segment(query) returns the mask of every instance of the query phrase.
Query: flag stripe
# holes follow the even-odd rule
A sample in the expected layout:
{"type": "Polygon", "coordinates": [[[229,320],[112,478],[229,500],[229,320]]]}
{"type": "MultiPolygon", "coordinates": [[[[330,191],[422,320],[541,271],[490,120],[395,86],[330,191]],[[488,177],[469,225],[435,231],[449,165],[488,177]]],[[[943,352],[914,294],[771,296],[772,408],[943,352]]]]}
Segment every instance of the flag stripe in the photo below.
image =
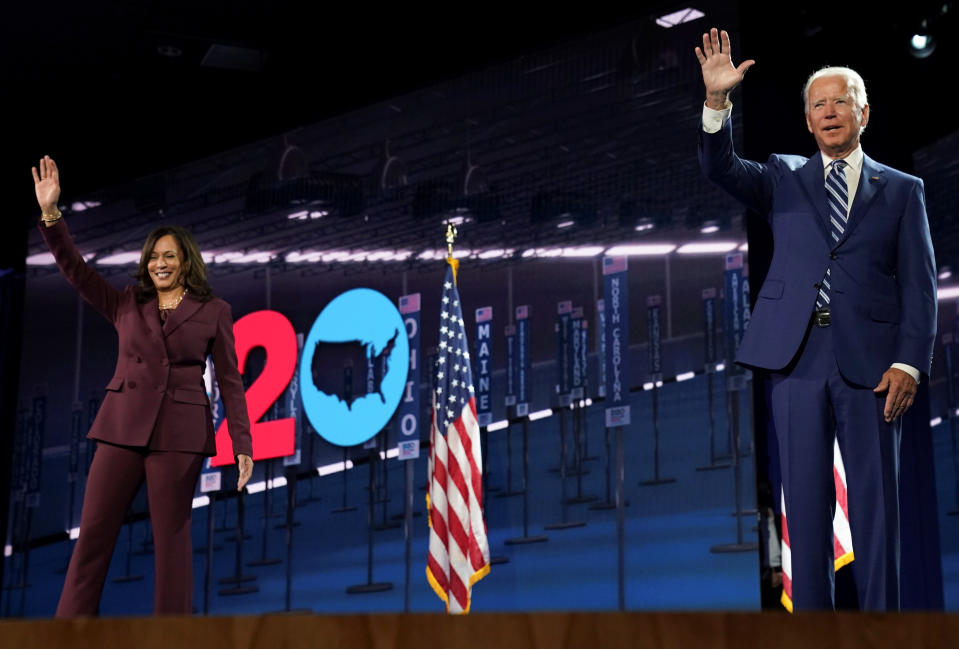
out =
{"type": "Polygon", "coordinates": [[[781,600],[785,608],[792,613],[792,578],[791,553],[787,517],[787,513],[784,489],[781,489],[780,494],[782,539],[781,560],[781,566],[783,581],[783,592],[781,600]]]}
{"type": "Polygon", "coordinates": [[[849,522],[849,515],[846,476],[840,448],[837,439],[834,443],[834,465],[833,469],[836,499],[836,505],[833,523],[834,539],[834,569],[838,570],[843,566],[851,562],[854,558],[851,529],[849,522]]]}
{"type": "Polygon", "coordinates": [[[846,493],[846,487],[840,476],[838,471],[834,468],[834,479],[836,492],[837,510],[837,515],[841,515],[848,520],[847,498],[846,493]]]}
{"type": "Polygon", "coordinates": [[[432,399],[429,503],[431,523],[427,579],[450,613],[467,613],[471,606],[471,587],[489,571],[489,550],[482,505],[480,437],[473,388],[468,345],[459,297],[452,272],[448,267],[442,297],[439,353],[436,369],[436,387],[432,399]]]}

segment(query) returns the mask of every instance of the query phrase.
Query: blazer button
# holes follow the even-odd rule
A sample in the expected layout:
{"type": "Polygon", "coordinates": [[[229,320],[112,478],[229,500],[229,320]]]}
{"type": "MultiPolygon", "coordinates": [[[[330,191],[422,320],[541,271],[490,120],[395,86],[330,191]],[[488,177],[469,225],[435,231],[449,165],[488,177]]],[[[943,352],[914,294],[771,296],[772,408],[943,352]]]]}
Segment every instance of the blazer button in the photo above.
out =
{"type": "Polygon", "coordinates": [[[127,387],[131,389],[135,389],[137,384],[136,383],[134,380],[129,380],[127,383],[127,387]]]}
{"type": "Polygon", "coordinates": [[[831,253],[830,255],[830,259],[833,260],[834,260],[838,259],[838,255],[835,253],[831,253]]]}
{"type": "Polygon", "coordinates": [[[818,282],[816,283],[814,283],[813,286],[816,290],[817,289],[821,288],[821,284],[818,282]]]}
{"type": "Polygon", "coordinates": [[[139,365],[139,363],[142,363],[142,358],[139,356],[136,357],[136,361],[139,365]]]}

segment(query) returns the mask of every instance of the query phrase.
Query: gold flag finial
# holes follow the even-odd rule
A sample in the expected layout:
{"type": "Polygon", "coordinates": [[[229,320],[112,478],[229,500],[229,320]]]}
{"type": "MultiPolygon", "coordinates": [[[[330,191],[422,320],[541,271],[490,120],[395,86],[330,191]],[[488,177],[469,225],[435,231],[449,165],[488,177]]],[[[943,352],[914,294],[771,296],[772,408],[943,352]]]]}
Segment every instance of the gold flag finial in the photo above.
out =
{"type": "Polygon", "coordinates": [[[451,258],[453,257],[452,247],[458,233],[456,227],[452,223],[448,223],[446,231],[446,240],[448,247],[448,257],[451,258]]]}
{"type": "Polygon", "coordinates": [[[457,229],[452,223],[447,223],[446,236],[446,240],[448,248],[448,255],[447,260],[451,267],[452,266],[454,282],[456,281],[458,266],[458,260],[454,259],[453,254],[453,244],[458,234],[457,229]]]}

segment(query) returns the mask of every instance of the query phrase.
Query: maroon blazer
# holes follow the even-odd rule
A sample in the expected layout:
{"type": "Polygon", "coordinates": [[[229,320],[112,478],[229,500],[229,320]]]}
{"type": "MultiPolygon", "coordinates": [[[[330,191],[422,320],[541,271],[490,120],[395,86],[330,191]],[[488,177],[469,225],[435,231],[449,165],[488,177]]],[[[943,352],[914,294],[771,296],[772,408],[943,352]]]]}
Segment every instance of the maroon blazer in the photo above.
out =
{"type": "Polygon", "coordinates": [[[208,355],[212,355],[215,372],[227,418],[234,454],[252,455],[250,426],[242,381],[237,365],[231,310],[226,301],[216,298],[203,302],[188,293],[164,323],[159,318],[156,297],[145,303],[138,303],[133,285],[119,291],[87,264],[77,250],[63,219],[50,227],[39,223],[39,229],[62,273],[88,303],[114,325],[120,341],[115,374],[106,387],[106,395],[87,437],[110,443],[167,451],[181,451],[215,455],[214,432],[209,402],[202,377],[208,355]]]}

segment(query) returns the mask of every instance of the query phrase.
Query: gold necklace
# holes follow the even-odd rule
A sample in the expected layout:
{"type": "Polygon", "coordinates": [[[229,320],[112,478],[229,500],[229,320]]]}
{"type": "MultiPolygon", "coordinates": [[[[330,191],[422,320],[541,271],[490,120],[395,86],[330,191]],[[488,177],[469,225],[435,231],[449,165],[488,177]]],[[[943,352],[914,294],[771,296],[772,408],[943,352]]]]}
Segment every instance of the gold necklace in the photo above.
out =
{"type": "Polygon", "coordinates": [[[183,292],[174,300],[168,303],[164,304],[158,302],[158,307],[160,311],[167,310],[171,310],[176,309],[185,296],[188,292],[188,289],[184,288],[183,292]]]}

